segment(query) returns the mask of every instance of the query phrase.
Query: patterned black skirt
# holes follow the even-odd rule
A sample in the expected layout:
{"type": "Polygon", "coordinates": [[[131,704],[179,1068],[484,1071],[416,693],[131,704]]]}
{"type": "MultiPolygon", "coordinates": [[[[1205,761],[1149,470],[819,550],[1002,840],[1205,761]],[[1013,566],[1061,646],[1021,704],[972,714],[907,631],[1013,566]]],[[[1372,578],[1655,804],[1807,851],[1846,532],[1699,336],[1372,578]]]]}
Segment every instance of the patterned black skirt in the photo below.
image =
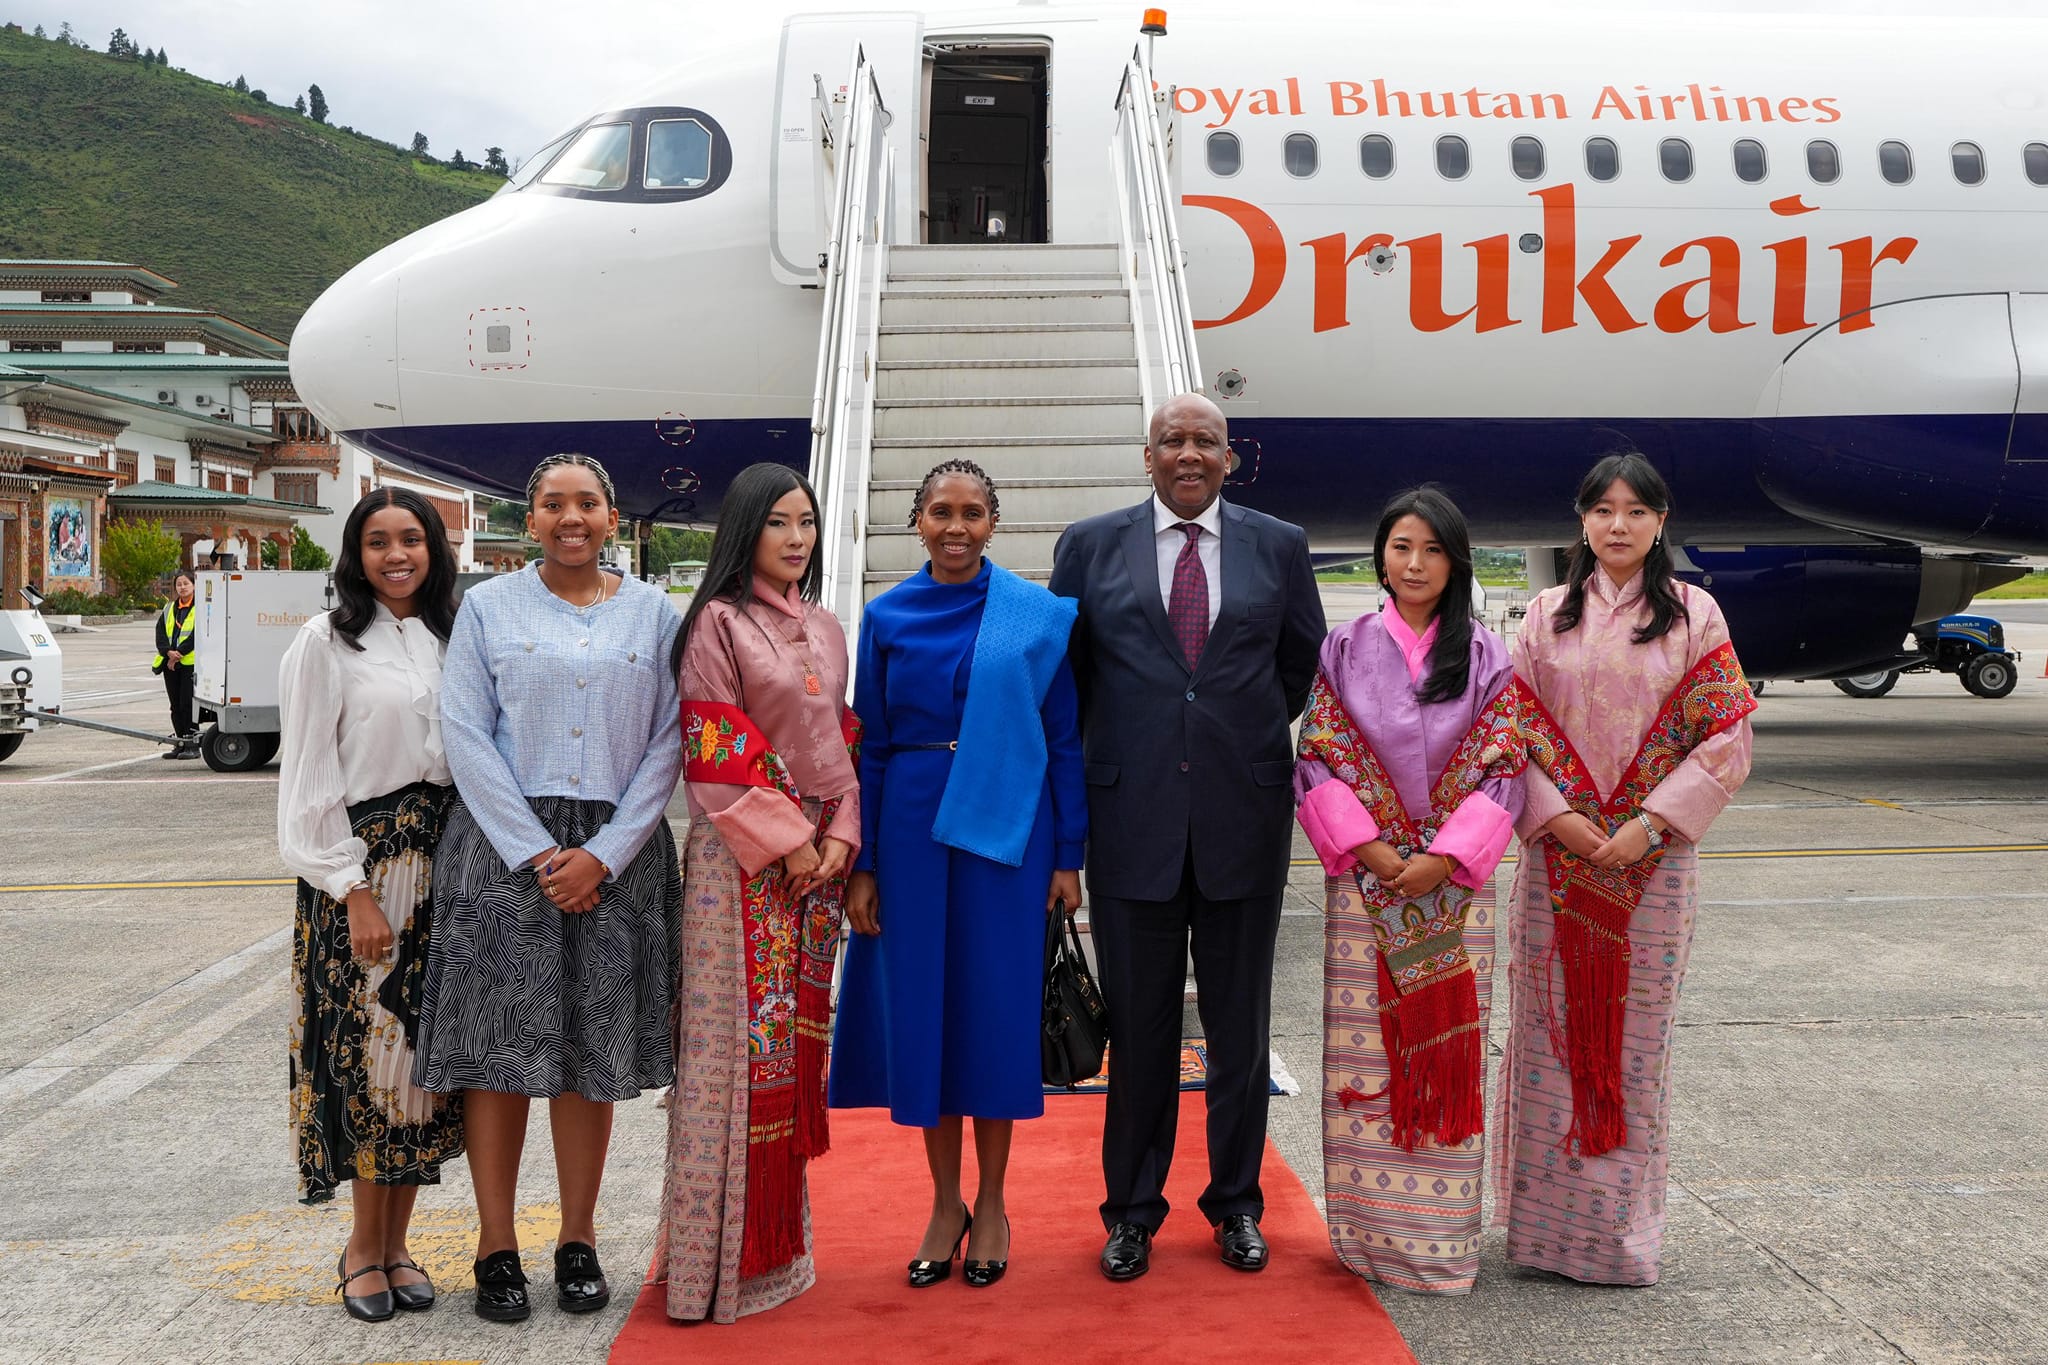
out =
{"type": "MultiPolygon", "coordinates": [[[[599,1103],[623,1100],[673,1081],[676,957],[682,889],[675,842],[666,820],[661,820],[634,859],[600,887],[599,904],[587,913],[564,913],[547,901],[532,868],[508,869],[459,798],[453,806],[441,849],[435,901],[435,935],[427,965],[415,1075],[426,1088],[443,1093],[472,1088],[538,1097],[575,1093],[599,1103]]],[[[581,846],[612,817],[612,803],[539,796],[528,802],[550,837],[565,849],[581,846]]]]}
{"type": "Polygon", "coordinates": [[[360,1179],[383,1185],[437,1184],[440,1163],[464,1149],[460,1098],[433,1094],[413,1082],[418,1005],[429,941],[434,861],[453,789],[421,782],[347,808],[352,832],[369,845],[365,876],[392,925],[395,951],[385,962],[363,965],[352,954],[346,906],[303,881],[298,884],[293,963],[300,998],[290,1037],[290,1109],[296,1137],[302,1203],[329,1201],[340,1181],[360,1179]]]}

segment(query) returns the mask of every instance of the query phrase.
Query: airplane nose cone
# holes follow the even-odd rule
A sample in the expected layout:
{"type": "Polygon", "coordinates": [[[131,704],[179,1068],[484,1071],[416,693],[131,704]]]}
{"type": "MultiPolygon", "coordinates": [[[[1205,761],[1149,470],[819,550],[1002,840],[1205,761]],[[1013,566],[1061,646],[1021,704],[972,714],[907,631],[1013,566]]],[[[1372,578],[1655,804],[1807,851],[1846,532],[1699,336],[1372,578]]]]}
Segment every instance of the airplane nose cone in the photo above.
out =
{"type": "Polygon", "coordinates": [[[331,431],[346,433],[400,425],[402,421],[397,366],[396,325],[398,274],[373,256],[330,286],[302,317],[291,338],[290,363],[294,386],[305,403],[331,431]]]}

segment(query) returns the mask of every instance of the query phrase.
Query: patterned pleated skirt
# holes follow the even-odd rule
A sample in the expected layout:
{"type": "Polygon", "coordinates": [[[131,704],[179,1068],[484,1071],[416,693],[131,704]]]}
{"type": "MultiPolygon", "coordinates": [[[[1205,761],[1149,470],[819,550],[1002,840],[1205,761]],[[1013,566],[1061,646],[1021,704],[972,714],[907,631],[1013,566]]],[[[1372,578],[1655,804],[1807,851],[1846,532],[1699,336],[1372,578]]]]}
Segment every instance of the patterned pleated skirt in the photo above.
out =
{"type": "Polygon", "coordinates": [[[431,1093],[413,1082],[419,1001],[429,943],[434,864],[452,789],[421,782],[347,808],[352,832],[368,844],[366,878],[391,925],[395,949],[387,961],[365,965],[353,957],[346,906],[301,880],[298,885],[292,960],[299,1002],[290,1035],[290,1110],[295,1136],[302,1203],[329,1201],[340,1181],[360,1179],[383,1185],[437,1184],[441,1162],[463,1151],[462,1109],[459,1099],[431,1093]]]}
{"type": "MultiPolygon", "coordinates": [[[[601,886],[599,904],[589,912],[563,913],[548,902],[531,867],[508,868],[458,797],[449,816],[436,884],[435,927],[421,1004],[421,1038],[416,1075],[425,1088],[441,1093],[473,1088],[545,1098],[574,1092],[597,1103],[625,1100],[673,1081],[676,948],[682,890],[676,847],[668,822],[662,820],[630,863],[601,886]]],[[[528,802],[550,837],[566,849],[581,846],[612,817],[612,803],[540,796],[528,802]]]]}

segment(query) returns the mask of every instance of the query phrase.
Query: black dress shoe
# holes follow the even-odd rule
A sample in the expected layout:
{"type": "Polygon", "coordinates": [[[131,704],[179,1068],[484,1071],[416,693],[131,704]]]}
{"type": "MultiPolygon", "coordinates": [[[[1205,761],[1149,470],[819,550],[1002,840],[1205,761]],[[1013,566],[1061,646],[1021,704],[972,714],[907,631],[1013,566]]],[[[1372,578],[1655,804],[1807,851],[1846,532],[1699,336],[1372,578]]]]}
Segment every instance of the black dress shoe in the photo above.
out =
{"type": "Polygon", "coordinates": [[[593,1247],[583,1242],[568,1242],[559,1245],[554,1257],[558,1307],[564,1312],[583,1313],[596,1311],[606,1306],[610,1297],[608,1285],[593,1247]]]}
{"type": "Polygon", "coordinates": [[[342,1296],[345,1310],[352,1317],[363,1322],[381,1322],[394,1316],[394,1298],[390,1289],[367,1295],[349,1295],[346,1287],[354,1280],[365,1275],[383,1272],[383,1267],[375,1263],[367,1264],[351,1274],[346,1269],[346,1249],[338,1260],[337,1273],[338,1277],[337,1290],[342,1296]]]}
{"type": "Polygon", "coordinates": [[[1255,1273],[1265,1268],[1269,1258],[1269,1247],[1260,1230],[1257,1218],[1249,1214],[1228,1215],[1216,1228],[1214,1236],[1221,1249],[1221,1261],[1232,1268],[1255,1273]]]}
{"type": "Polygon", "coordinates": [[[493,1253],[475,1263],[476,1298],[475,1311],[479,1317],[495,1322],[517,1322],[527,1320],[530,1310],[526,1279],[517,1250],[506,1250],[493,1253]]]}
{"type": "MultiPolygon", "coordinates": [[[[987,1260],[967,1259],[963,1261],[963,1279],[968,1286],[978,1288],[991,1286],[1000,1280],[1007,1271],[1007,1256],[1000,1260],[987,1260]]],[[[1006,1240],[1010,1231],[1009,1220],[1005,1214],[1006,1240]]]]}
{"type": "Polygon", "coordinates": [[[1142,1276],[1149,1270],[1149,1254],[1153,1233],[1140,1225],[1119,1222],[1113,1226],[1099,1260],[1100,1269],[1105,1276],[1114,1281],[1126,1281],[1142,1276]]]}
{"type": "Polygon", "coordinates": [[[963,1206],[963,1225],[955,1244],[944,1260],[936,1261],[917,1259],[910,1261],[908,1268],[908,1285],[913,1288],[927,1288],[942,1282],[951,1276],[953,1258],[959,1256],[972,1224],[972,1213],[963,1206]]]}
{"type": "MultiPolygon", "coordinates": [[[[400,1285],[394,1282],[390,1287],[397,1308],[406,1311],[422,1311],[432,1308],[437,1298],[430,1277],[424,1283],[400,1285]]],[[[400,1260],[386,1266],[387,1277],[391,1271],[403,1268],[412,1270],[424,1276],[428,1273],[410,1260],[400,1260]]]]}

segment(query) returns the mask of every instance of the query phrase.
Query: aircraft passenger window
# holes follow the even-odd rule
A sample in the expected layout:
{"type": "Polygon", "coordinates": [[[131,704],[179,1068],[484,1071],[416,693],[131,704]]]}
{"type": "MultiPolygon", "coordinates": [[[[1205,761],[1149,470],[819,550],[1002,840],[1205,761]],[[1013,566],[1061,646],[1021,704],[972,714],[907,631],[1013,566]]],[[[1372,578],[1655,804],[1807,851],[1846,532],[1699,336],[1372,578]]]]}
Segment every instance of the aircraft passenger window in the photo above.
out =
{"type": "Polygon", "coordinates": [[[1241,168],[1242,160],[1241,144],[1235,134],[1219,131],[1210,133],[1206,143],[1206,157],[1208,167],[1212,174],[1222,177],[1235,176],[1241,168]]]}
{"type": "Polygon", "coordinates": [[[1680,183],[1688,181],[1693,177],[1693,158],[1691,146],[1682,139],[1668,138],[1661,141],[1659,147],[1660,168],[1665,180],[1680,183]]]}
{"type": "Polygon", "coordinates": [[[708,182],[711,174],[713,139],[703,125],[692,119],[653,120],[648,126],[644,182],[648,188],[696,188],[708,182]]]}
{"type": "Polygon", "coordinates": [[[1816,140],[1807,144],[1807,164],[1810,178],[1820,184],[1833,184],[1839,179],[1841,171],[1838,149],[1830,141],[1816,140]]]}
{"type": "Polygon", "coordinates": [[[1951,154],[1954,175],[1961,184],[1974,186],[1983,183],[1985,176],[1985,165],[1982,150],[1976,143],[1960,142],[1953,146],[1951,154]]]}
{"type": "Polygon", "coordinates": [[[1511,144],[1511,165],[1517,177],[1526,180],[1541,179],[1545,170],[1545,151],[1540,139],[1528,136],[1514,138],[1511,144]]]}
{"type": "Polygon", "coordinates": [[[1738,178],[1745,183],[1757,183],[1765,179],[1767,172],[1767,157],[1765,149],[1760,142],[1750,139],[1740,139],[1733,144],[1734,167],[1738,178]]]}
{"type": "Polygon", "coordinates": [[[1285,138],[1283,146],[1284,167],[1289,175],[1296,178],[1306,178],[1314,175],[1319,167],[1318,144],[1313,136],[1305,133],[1292,133],[1285,138]]]}
{"type": "Polygon", "coordinates": [[[548,167],[557,152],[569,141],[572,134],[564,134],[544,146],[523,161],[497,193],[517,192],[548,167]]]}
{"type": "Polygon", "coordinates": [[[1881,174],[1888,184],[1901,185],[1908,183],[1913,177],[1911,152],[1907,145],[1898,141],[1886,141],[1879,146],[1879,158],[1881,174]]]}
{"type": "Polygon", "coordinates": [[[1615,180],[1620,170],[1618,147],[1610,138],[1597,137],[1588,139],[1585,145],[1585,158],[1587,173],[1593,180],[1605,182],[1615,180]]]}
{"type": "Polygon", "coordinates": [[[1361,168],[1366,176],[1376,179],[1389,177],[1394,170],[1394,149],[1391,140],[1384,135],[1372,134],[1362,138],[1360,142],[1360,156],[1361,168]]]}
{"type": "Polygon", "coordinates": [[[1468,145],[1463,138],[1455,136],[1438,137],[1435,148],[1437,169],[1445,178],[1453,180],[1463,179],[1469,173],[1470,157],[1468,145]]]}
{"type": "Polygon", "coordinates": [[[538,183],[593,190],[616,190],[624,187],[628,171],[632,125],[628,122],[599,124],[584,129],[558,159],[540,177],[538,183]]]}
{"type": "Polygon", "coordinates": [[[2033,185],[2048,187],[2048,143],[2030,143],[2024,150],[2024,163],[2027,177],[2033,185]]]}

